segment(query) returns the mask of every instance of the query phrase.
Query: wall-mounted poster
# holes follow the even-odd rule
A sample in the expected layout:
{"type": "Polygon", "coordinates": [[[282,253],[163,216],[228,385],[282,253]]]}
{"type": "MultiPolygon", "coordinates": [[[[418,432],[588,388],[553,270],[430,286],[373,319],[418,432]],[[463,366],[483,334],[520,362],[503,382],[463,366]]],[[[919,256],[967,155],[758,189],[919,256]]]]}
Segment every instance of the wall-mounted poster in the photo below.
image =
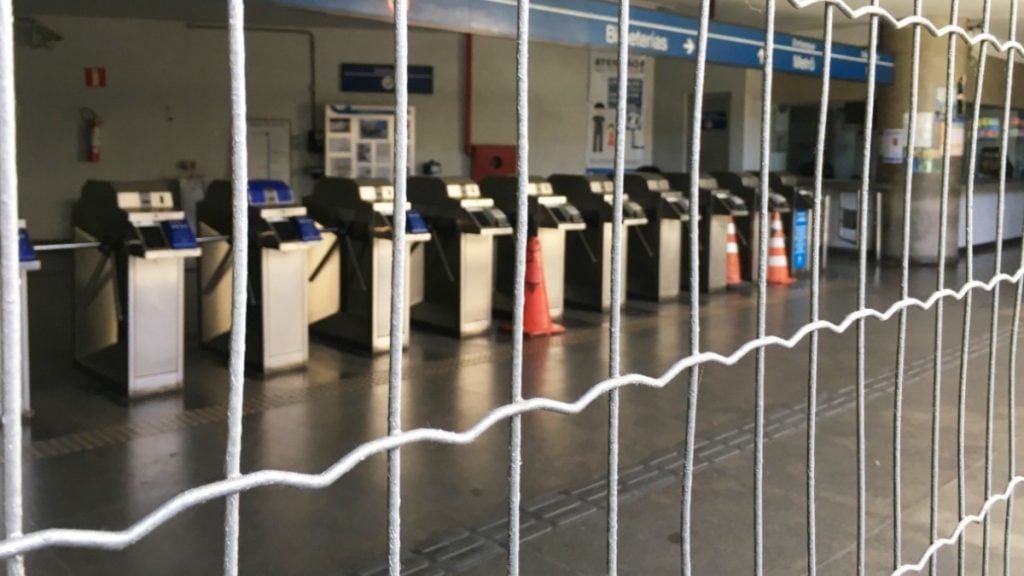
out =
{"type": "MultiPolygon", "coordinates": [[[[351,105],[327,105],[325,112],[325,172],[326,176],[351,177],[393,178],[393,166],[395,117],[393,106],[351,105]]],[[[409,107],[409,142],[408,163],[411,172],[414,165],[415,135],[415,110],[409,107]]]]}
{"type": "MultiPolygon", "coordinates": [[[[590,52],[587,160],[587,170],[594,172],[610,171],[614,168],[615,146],[616,109],[618,103],[618,59],[616,54],[611,52],[590,52]]],[[[652,126],[654,62],[653,58],[645,56],[631,56],[629,62],[627,97],[625,158],[627,170],[650,163],[653,134],[652,126]]]]}

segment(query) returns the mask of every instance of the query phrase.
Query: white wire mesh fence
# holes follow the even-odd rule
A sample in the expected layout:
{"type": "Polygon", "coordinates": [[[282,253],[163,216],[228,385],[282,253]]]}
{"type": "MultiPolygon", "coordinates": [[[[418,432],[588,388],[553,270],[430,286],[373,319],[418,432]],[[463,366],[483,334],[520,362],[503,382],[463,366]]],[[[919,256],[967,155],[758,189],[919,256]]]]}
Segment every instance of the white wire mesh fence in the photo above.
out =
{"type": "MultiPolygon", "coordinates": [[[[994,546],[992,511],[1006,502],[1001,546],[1003,574],[1012,574],[1013,492],[1024,479],[1016,470],[1015,390],[1024,256],[1013,273],[1002,273],[1008,145],[1015,59],[1024,49],[1016,40],[1017,3],[1011,2],[1009,35],[1003,40],[991,33],[991,0],[984,0],[981,32],[973,33],[959,25],[959,0],[951,0],[949,25],[938,25],[923,16],[923,0],[915,0],[913,17],[896,18],[876,1],[856,9],[841,0],[790,0],[800,10],[823,5],[824,68],[816,141],[810,287],[810,320],[789,337],[767,334],[769,226],[760,227],[756,336],[728,355],[702,351],[699,291],[689,292],[689,351],[661,375],[623,374],[620,361],[623,212],[627,70],[629,52],[629,0],[619,0],[618,39],[619,73],[615,147],[609,375],[573,402],[523,397],[523,303],[527,224],[530,0],[518,0],[516,71],[518,211],[516,226],[516,277],[510,400],[464,430],[425,428],[403,430],[401,412],[405,275],[404,226],[395,226],[387,434],[355,447],[319,474],[264,469],[242,473],[241,455],[247,260],[245,242],[235,244],[233,304],[227,449],[224,479],[183,491],[121,531],[51,528],[22,533],[21,326],[17,241],[18,229],[12,0],[0,0],[0,270],[2,275],[4,486],[5,537],[0,548],[9,575],[24,574],[23,555],[45,548],[70,547],[115,550],[131,546],[179,514],[209,501],[226,500],[224,574],[238,574],[239,499],[244,492],[269,485],[318,490],[330,486],[372,455],[388,454],[388,566],[391,576],[401,575],[401,448],[419,443],[470,444],[493,427],[510,424],[507,563],[508,574],[520,574],[521,532],[522,415],[540,410],[572,415],[608,396],[607,574],[618,573],[619,389],[628,386],[662,388],[686,372],[688,385],[680,509],[682,574],[693,575],[693,499],[695,438],[700,407],[700,368],[709,364],[734,365],[753,354],[755,360],[753,538],[754,573],[765,573],[765,395],[766,353],[772,347],[793,348],[808,339],[806,442],[807,574],[816,574],[819,566],[816,501],[819,350],[821,331],[841,333],[856,329],[856,571],[867,573],[867,476],[865,420],[866,320],[898,320],[892,416],[892,574],[937,571],[936,555],[943,547],[958,546],[963,574],[964,533],[971,524],[983,525],[983,574],[990,573],[989,549],[994,546]],[[907,175],[903,188],[900,298],[883,309],[868,307],[868,218],[858,219],[857,308],[839,322],[824,321],[820,314],[825,142],[829,108],[833,29],[836,10],[850,19],[868,23],[865,134],[873,134],[879,25],[913,29],[906,150],[914,151],[918,117],[922,31],[947,40],[944,125],[955,122],[955,63],[958,43],[980,47],[968,142],[966,188],[967,282],[949,287],[943,266],[937,266],[936,288],[926,299],[912,298],[909,285],[913,176],[907,175]],[[930,545],[917,558],[903,559],[903,412],[908,316],[912,309],[935,310],[930,459],[930,545]],[[1007,54],[1003,101],[994,273],[988,280],[974,280],[974,202],[979,118],[989,49],[1007,54]],[[974,292],[992,292],[985,392],[984,499],[978,510],[967,511],[965,412],[974,292]],[[944,304],[949,299],[964,301],[964,326],[960,341],[957,465],[957,521],[943,526],[939,514],[940,442],[944,304]],[[1000,295],[1004,283],[1015,287],[1006,382],[997,377],[1000,295]],[[996,386],[1006,385],[1006,429],[996,432],[996,386]],[[995,458],[1007,457],[1007,477],[994,478],[995,458]],[[996,435],[1005,434],[1006,454],[996,454],[996,435]]],[[[247,179],[244,0],[228,0],[230,51],[235,237],[247,236],[246,183],[247,179]]],[[[711,0],[701,0],[697,38],[689,165],[689,286],[699,285],[701,131],[711,0]]],[[[408,0],[394,2],[395,117],[395,222],[405,220],[408,134],[408,0]]],[[[760,147],[760,215],[768,221],[774,67],[775,0],[766,0],[760,147]]],[[[943,143],[938,261],[945,262],[954,156],[951,137],[943,143]]],[[[871,174],[874,139],[864,138],[862,174],[871,174]]],[[[859,213],[867,214],[871,181],[865,177],[859,189],[859,213]]]]}

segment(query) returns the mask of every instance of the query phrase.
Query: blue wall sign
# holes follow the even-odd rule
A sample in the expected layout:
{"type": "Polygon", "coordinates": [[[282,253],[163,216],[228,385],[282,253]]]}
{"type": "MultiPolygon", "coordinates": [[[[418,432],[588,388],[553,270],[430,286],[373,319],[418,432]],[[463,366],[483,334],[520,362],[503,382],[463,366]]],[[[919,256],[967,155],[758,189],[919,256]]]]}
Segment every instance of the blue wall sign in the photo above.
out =
{"type": "MultiPolygon", "coordinates": [[[[341,90],[348,92],[393,92],[395,84],[394,77],[394,66],[390,64],[356,64],[342,63],[341,68],[341,90]]],[[[408,87],[410,93],[423,94],[433,94],[433,66],[417,66],[409,65],[408,70],[408,87]]]]}
{"type": "Polygon", "coordinates": [[[795,210],[793,214],[792,249],[792,266],[793,270],[804,270],[808,268],[808,229],[809,211],[805,210],[795,210]]]}
{"type": "MultiPolygon", "coordinates": [[[[597,0],[542,0],[531,3],[531,38],[556,43],[607,48],[618,43],[617,5],[597,0]]],[[[516,30],[516,0],[411,0],[409,20],[412,25],[486,35],[514,37],[516,30]]],[[[632,52],[696,60],[698,20],[691,18],[633,7],[631,11],[630,46],[632,52]]],[[[765,32],[758,29],[711,22],[708,35],[708,62],[751,68],[763,67],[765,32]]],[[[773,70],[820,77],[823,63],[823,44],[818,40],[776,33],[773,70]]],[[[393,19],[384,0],[273,0],[278,4],[385,20],[393,19]]],[[[832,79],[867,81],[867,49],[833,42],[832,79]]],[[[876,78],[880,83],[891,84],[893,76],[893,56],[879,51],[876,78]]]]}

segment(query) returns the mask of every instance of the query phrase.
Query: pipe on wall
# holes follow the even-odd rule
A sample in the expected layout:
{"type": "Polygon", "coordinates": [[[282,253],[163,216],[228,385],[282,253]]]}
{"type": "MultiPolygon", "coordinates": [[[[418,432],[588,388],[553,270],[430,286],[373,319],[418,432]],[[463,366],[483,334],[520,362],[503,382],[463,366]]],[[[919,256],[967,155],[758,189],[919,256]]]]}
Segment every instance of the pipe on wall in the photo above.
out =
{"type": "MultiPolygon", "coordinates": [[[[317,103],[316,60],[316,39],[313,31],[296,28],[257,26],[245,26],[245,32],[252,32],[299,35],[306,37],[308,44],[308,52],[309,84],[308,88],[310,111],[310,131],[317,131],[319,111],[317,103]]],[[[189,23],[185,26],[191,30],[227,30],[226,25],[197,23],[189,23]]]]}
{"type": "Polygon", "coordinates": [[[472,157],[473,153],[472,126],[472,105],[473,75],[473,34],[465,34],[464,69],[464,96],[463,100],[464,108],[464,148],[465,154],[472,157]]]}

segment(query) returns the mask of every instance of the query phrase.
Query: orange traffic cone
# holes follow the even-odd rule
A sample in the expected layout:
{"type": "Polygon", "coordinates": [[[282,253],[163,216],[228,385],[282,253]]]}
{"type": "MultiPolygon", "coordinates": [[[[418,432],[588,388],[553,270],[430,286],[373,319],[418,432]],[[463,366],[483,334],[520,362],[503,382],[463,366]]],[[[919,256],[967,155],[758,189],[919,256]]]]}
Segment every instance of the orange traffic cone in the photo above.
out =
{"type": "Polygon", "coordinates": [[[739,250],[736,235],[736,229],[734,221],[731,216],[727,226],[727,232],[726,255],[727,260],[726,285],[733,285],[740,284],[743,282],[742,277],[739,250]]]}
{"type": "MultiPolygon", "coordinates": [[[[544,277],[540,243],[538,236],[531,236],[528,240],[526,256],[523,332],[526,337],[562,334],[565,330],[564,326],[552,322],[544,277]]],[[[512,325],[503,325],[502,329],[511,330],[512,325]]]]}
{"type": "Polygon", "coordinates": [[[779,212],[772,212],[771,228],[772,234],[769,245],[768,258],[768,271],[767,280],[768,284],[788,285],[794,283],[795,279],[790,277],[785,237],[779,212]]]}

